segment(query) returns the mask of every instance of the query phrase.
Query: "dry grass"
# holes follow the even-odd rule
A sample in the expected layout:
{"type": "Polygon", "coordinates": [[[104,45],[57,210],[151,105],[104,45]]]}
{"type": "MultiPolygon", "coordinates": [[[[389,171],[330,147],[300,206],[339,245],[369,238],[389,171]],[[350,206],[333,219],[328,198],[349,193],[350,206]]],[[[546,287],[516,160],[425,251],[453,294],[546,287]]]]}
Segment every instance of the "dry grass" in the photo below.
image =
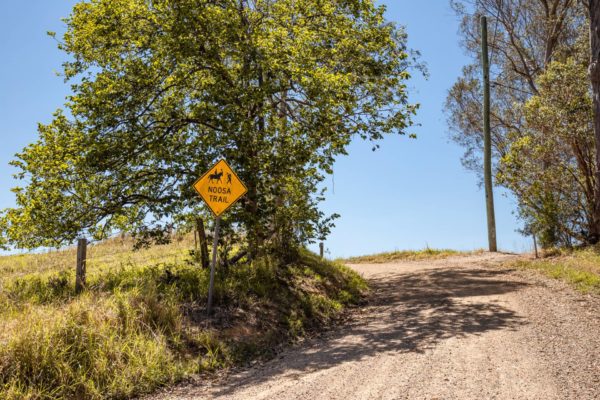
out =
{"type": "Polygon", "coordinates": [[[435,249],[425,248],[427,249],[412,251],[400,251],[388,252],[371,255],[347,258],[339,260],[339,261],[350,264],[371,264],[385,263],[397,261],[419,260],[432,259],[441,259],[463,254],[473,254],[471,253],[465,253],[447,249],[435,249]]]}
{"type": "Polygon", "coordinates": [[[585,249],[570,251],[565,250],[557,251],[552,251],[548,257],[536,260],[520,260],[510,265],[518,268],[529,269],[540,271],[553,278],[563,280],[573,285],[575,288],[584,293],[591,293],[600,294],[600,248],[589,248],[585,249]]]}
{"type": "Polygon", "coordinates": [[[193,246],[193,236],[180,236],[171,244],[134,252],[131,241],[114,239],[89,248],[88,275],[88,290],[80,296],[74,293],[74,248],[52,253],[6,256],[0,258],[0,399],[126,399],[174,382],[189,374],[214,370],[269,353],[275,344],[287,341],[330,322],[346,305],[357,301],[367,287],[363,280],[347,268],[321,260],[311,253],[302,251],[296,264],[283,266],[274,259],[263,259],[219,271],[215,285],[216,317],[210,324],[205,315],[208,273],[191,260],[189,251],[193,246]]]}
{"type": "MultiPolygon", "coordinates": [[[[101,243],[92,244],[88,246],[88,259],[87,264],[89,273],[96,274],[109,269],[134,267],[151,263],[179,263],[188,258],[189,251],[194,245],[193,235],[178,235],[171,244],[164,246],[156,246],[132,252],[133,241],[128,238],[114,238],[101,243]]],[[[58,251],[54,250],[42,253],[34,253],[5,256],[0,256],[0,283],[16,278],[25,277],[29,274],[43,275],[47,273],[54,274],[60,272],[69,272],[74,269],[76,254],[76,248],[72,247],[58,251]]]]}

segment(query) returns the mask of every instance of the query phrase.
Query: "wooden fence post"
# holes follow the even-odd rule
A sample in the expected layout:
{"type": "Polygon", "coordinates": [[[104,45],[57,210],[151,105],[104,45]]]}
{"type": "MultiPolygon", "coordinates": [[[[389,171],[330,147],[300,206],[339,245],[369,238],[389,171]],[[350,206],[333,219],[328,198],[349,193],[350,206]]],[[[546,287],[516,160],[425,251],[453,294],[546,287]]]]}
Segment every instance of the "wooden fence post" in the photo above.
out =
{"type": "Polygon", "coordinates": [[[78,240],[77,255],[76,276],[76,280],[75,289],[77,294],[81,293],[84,289],[86,285],[86,269],[87,247],[87,239],[83,238],[78,240]]]}

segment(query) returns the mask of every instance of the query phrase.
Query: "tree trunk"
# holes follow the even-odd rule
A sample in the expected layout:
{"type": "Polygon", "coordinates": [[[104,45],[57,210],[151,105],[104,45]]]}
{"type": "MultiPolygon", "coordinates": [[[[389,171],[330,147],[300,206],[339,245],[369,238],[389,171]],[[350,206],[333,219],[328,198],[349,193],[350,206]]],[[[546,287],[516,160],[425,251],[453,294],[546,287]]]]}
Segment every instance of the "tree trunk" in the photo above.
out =
{"type": "Polygon", "coordinates": [[[204,223],[202,218],[198,217],[196,220],[197,226],[197,231],[199,240],[201,261],[202,268],[207,269],[209,268],[209,258],[208,247],[205,228],[204,223]]]}
{"type": "Polygon", "coordinates": [[[590,234],[590,242],[597,243],[600,238],[600,0],[589,0],[590,30],[591,57],[589,71],[593,97],[594,123],[594,130],[596,154],[595,189],[595,202],[594,207],[593,230],[590,234]]]}

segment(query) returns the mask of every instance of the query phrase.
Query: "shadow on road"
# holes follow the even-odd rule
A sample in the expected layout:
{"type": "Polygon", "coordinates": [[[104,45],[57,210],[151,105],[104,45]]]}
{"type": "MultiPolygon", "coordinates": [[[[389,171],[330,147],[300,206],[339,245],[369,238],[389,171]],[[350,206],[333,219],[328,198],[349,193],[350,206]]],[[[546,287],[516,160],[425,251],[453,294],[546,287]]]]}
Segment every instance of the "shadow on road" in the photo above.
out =
{"type": "Polygon", "coordinates": [[[233,377],[214,395],[226,395],[249,385],[255,385],[279,375],[288,375],[309,371],[326,369],[343,363],[357,361],[382,353],[395,352],[416,352],[421,353],[433,348],[439,343],[450,338],[462,338],[495,330],[514,330],[525,323],[522,317],[492,299],[479,297],[505,294],[522,289],[526,284],[501,279],[511,271],[494,271],[483,269],[440,268],[410,273],[387,274],[369,280],[373,290],[368,306],[359,311],[351,322],[333,333],[326,339],[319,340],[311,345],[292,350],[284,359],[268,363],[260,372],[252,371],[246,376],[233,377]]]}

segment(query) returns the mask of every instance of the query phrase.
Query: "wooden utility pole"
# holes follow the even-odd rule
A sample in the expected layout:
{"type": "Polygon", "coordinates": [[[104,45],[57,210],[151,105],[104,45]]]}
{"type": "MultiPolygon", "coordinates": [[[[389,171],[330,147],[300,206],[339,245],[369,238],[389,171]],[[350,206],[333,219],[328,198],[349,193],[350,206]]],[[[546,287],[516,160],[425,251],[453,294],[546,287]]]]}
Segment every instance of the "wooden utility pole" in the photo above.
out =
{"type": "Polygon", "coordinates": [[[481,20],[482,63],[483,71],[483,119],[484,141],[484,180],[486,200],[488,233],[489,252],[497,252],[497,245],[495,215],[493,192],[491,156],[492,158],[491,144],[490,107],[490,73],[488,47],[488,39],[487,18],[482,15],[481,20]]]}
{"type": "Polygon", "coordinates": [[[590,79],[593,97],[593,105],[594,119],[593,123],[595,140],[596,156],[596,181],[595,202],[593,224],[591,235],[593,243],[600,241],[600,0],[589,0],[588,2],[584,2],[588,7],[590,19],[590,42],[591,54],[589,70],[590,79]]]}
{"type": "Polygon", "coordinates": [[[84,290],[86,283],[86,269],[87,247],[87,239],[83,238],[78,240],[77,254],[76,275],[76,283],[75,287],[76,293],[80,293],[84,290]]]}

